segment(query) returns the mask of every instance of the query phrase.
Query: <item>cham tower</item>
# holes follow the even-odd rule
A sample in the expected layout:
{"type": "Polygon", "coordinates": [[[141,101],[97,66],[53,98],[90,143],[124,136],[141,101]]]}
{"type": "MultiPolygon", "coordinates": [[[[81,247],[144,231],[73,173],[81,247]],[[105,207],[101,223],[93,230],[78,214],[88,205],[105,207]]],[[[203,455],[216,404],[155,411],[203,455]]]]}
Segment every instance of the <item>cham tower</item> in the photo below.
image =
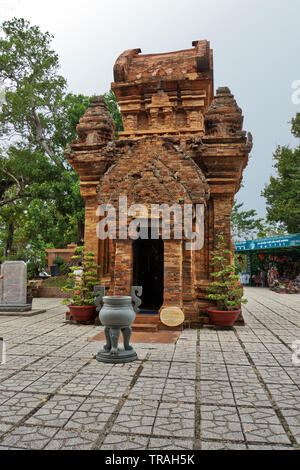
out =
{"type": "Polygon", "coordinates": [[[108,287],[108,295],[130,295],[131,285],[143,285],[142,310],[154,315],[169,307],[176,307],[184,313],[184,325],[198,326],[209,321],[205,311],[210,302],[205,298],[206,288],[211,280],[210,274],[213,270],[210,251],[215,249],[218,234],[223,233],[227,248],[233,252],[230,229],[230,219],[235,194],[239,189],[242,177],[252,146],[251,135],[242,130],[243,116],[229,88],[221,87],[214,94],[213,75],[213,54],[208,41],[193,41],[191,49],[159,54],[141,54],[140,49],[128,50],[122,53],[115,63],[112,89],[117,98],[123,118],[124,130],[116,141],[114,125],[102,97],[95,97],[89,108],[77,126],[78,137],[66,151],[66,158],[79,174],[81,193],[85,201],[85,244],[89,251],[93,251],[100,266],[99,283],[108,287]],[[159,239],[152,240],[112,239],[100,240],[96,232],[100,217],[97,208],[100,204],[112,204],[118,210],[120,196],[127,196],[128,207],[133,204],[144,204],[147,208],[152,204],[193,204],[204,204],[204,244],[200,250],[185,250],[185,239],[159,239]]]}

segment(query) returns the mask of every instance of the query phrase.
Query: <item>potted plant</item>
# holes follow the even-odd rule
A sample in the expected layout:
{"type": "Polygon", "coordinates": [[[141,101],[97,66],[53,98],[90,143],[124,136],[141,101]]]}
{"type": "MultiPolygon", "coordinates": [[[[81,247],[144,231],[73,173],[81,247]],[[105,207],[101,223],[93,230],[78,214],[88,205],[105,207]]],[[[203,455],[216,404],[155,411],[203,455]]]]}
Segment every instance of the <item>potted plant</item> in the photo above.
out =
{"type": "Polygon", "coordinates": [[[64,258],[58,256],[53,260],[52,265],[58,265],[58,269],[60,275],[61,274],[61,270],[62,272],[66,265],[66,262],[64,258]]]}
{"type": "Polygon", "coordinates": [[[206,298],[216,302],[216,308],[207,308],[207,311],[214,324],[218,326],[233,326],[238,317],[241,312],[241,303],[246,303],[248,299],[242,299],[243,291],[239,283],[240,278],[235,273],[235,265],[228,265],[228,256],[231,252],[224,248],[225,244],[224,239],[222,234],[218,234],[218,242],[216,251],[212,251],[212,264],[218,270],[210,275],[215,279],[207,289],[208,294],[206,298]]]}
{"type": "Polygon", "coordinates": [[[74,291],[73,295],[69,298],[63,300],[62,303],[68,305],[71,315],[76,321],[83,322],[90,321],[96,314],[94,287],[99,284],[97,269],[100,267],[94,263],[94,253],[90,252],[87,252],[84,246],[78,246],[75,250],[75,255],[71,258],[74,262],[74,265],[69,268],[70,272],[68,276],[68,281],[66,285],[62,287],[62,290],[67,291],[74,291]]]}

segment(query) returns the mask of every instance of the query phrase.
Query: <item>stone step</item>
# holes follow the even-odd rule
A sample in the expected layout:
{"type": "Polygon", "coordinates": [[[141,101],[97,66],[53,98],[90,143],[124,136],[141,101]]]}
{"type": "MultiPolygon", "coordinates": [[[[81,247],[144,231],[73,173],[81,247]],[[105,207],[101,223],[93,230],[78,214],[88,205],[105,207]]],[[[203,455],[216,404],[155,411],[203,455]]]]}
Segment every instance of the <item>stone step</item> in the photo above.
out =
{"type": "Polygon", "coordinates": [[[133,331],[138,332],[136,331],[145,332],[157,332],[158,330],[158,326],[157,324],[141,323],[135,323],[131,326],[133,331]]]}
{"type": "Polygon", "coordinates": [[[146,324],[159,324],[160,322],[159,315],[149,314],[137,314],[133,324],[141,323],[146,324]]]}

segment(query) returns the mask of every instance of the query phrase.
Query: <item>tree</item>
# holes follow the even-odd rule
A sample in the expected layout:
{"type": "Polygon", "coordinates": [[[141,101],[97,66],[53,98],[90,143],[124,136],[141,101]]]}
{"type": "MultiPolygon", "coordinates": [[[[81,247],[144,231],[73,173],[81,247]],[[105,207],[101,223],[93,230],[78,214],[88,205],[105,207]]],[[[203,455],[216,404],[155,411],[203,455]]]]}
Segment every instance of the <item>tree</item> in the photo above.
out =
{"type": "Polygon", "coordinates": [[[58,74],[59,64],[58,55],[49,47],[53,38],[48,32],[44,33],[36,26],[31,26],[29,22],[22,19],[14,19],[3,22],[1,29],[3,36],[0,40],[0,79],[6,88],[6,102],[2,107],[0,118],[0,137],[19,139],[32,147],[40,147],[54,163],[62,168],[64,164],[64,160],[52,137],[55,130],[55,122],[63,117],[60,106],[66,90],[66,80],[58,74]]]}
{"type": "Polygon", "coordinates": [[[275,223],[269,224],[265,221],[259,229],[256,235],[258,239],[272,237],[286,235],[287,231],[283,225],[279,223],[275,223]]]}
{"type": "MultiPolygon", "coordinates": [[[[273,165],[277,172],[277,176],[271,176],[269,184],[265,186],[262,195],[266,198],[267,214],[267,221],[273,223],[278,223],[290,233],[296,233],[300,232],[300,145],[293,150],[287,146],[278,146],[273,155],[274,165],[273,165]]],[[[292,132],[295,137],[300,138],[300,112],[292,121],[292,132]]]]}
{"type": "Polygon", "coordinates": [[[256,232],[262,229],[263,219],[261,218],[257,218],[257,212],[253,209],[246,211],[241,210],[244,204],[235,201],[233,207],[231,215],[231,225],[233,237],[236,239],[246,238],[250,238],[255,237],[256,232]]]}
{"type": "MultiPolygon", "coordinates": [[[[2,36],[0,40],[0,78],[6,88],[5,101],[1,108],[0,119],[0,135],[8,144],[2,150],[0,160],[0,207],[10,205],[10,213],[14,214],[16,201],[25,198],[29,207],[37,207],[37,202],[31,204],[34,199],[39,200],[40,214],[39,221],[45,219],[48,223],[41,226],[39,233],[45,235],[47,225],[58,226],[55,222],[64,219],[77,225],[77,242],[83,238],[84,204],[79,192],[78,176],[65,160],[63,154],[66,143],[76,138],[76,124],[89,105],[90,98],[82,95],[66,94],[66,80],[58,73],[59,65],[58,56],[50,47],[52,36],[48,33],[42,33],[37,26],[31,26],[27,20],[15,18],[2,24],[2,36]],[[48,203],[41,204],[42,199],[48,203]],[[54,205],[56,212],[54,216],[54,205]]],[[[66,232],[66,226],[59,226],[61,244],[65,241],[61,234],[66,232]]],[[[14,229],[10,223],[7,227],[13,237],[14,229]]],[[[15,221],[13,217],[5,219],[15,221]]],[[[51,237],[46,237],[46,242],[51,237]]]]}
{"type": "Polygon", "coordinates": [[[300,138],[300,112],[296,114],[295,118],[292,118],[291,125],[292,123],[291,130],[292,134],[297,138],[300,138]]]}
{"type": "MultiPolygon", "coordinates": [[[[5,143],[0,150],[0,209],[0,230],[4,235],[2,240],[7,240],[6,248],[1,251],[11,252],[14,239],[23,239],[22,247],[37,246],[39,251],[48,244],[55,244],[57,248],[63,247],[72,240],[82,244],[84,229],[84,202],[80,195],[79,180],[78,175],[64,158],[64,151],[67,144],[77,137],[76,125],[90,104],[92,97],[67,93],[67,82],[59,73],[59,57],[51,48],[52,35],[47,32],[43,33],[38,26],[31,26],[27,20],[14,18],[2,24],[0,42],[0,82],[4,83],[6,90],[5,100],[1,97],[0,120],[0,137],[5,143]]],[[[114,93],[110,92],[103,95],[116,126],[116,136],[122,128],[122,119],[114,93]]]]}
{"type": "Polygon", "coordinates": [[[109,112],[115,124],[116,128],[115,130],[116,138],[118,138],[119,134],[119,132],[124,130],[121,112],[120,112],[117,100],[112,90],[108,91],[110,92],[104,94],[103,97],[107,106],[109,112]]]}

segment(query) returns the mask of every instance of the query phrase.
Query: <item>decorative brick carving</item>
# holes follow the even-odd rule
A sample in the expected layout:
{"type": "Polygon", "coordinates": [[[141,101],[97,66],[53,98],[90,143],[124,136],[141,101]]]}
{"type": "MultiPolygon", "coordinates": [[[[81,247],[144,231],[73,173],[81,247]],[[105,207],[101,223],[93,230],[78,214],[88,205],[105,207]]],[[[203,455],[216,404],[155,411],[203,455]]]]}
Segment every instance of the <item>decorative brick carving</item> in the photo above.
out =
{"type": "Polygon", "coordinates": [[[236,102],[228,87],[223,87],[217,89],[216,96],[205,114],[205,129],[207,135],[226,136],[236,136],[240,132],[243,136],[242,129],[243,121],[242,110],[238,107],[236,102]]]}
{"type": "Polygon", "coordinates": [[[200,134],[204,132],[204,111],[211,100],[212,92],[212,53],[208,41],[195,41],[192,49],[164,54],[156,54],[142,55],[140,49],[126,51],[117,59],[114,69],[115,82],[112,84],[112,88],[118,99],[123,117],[124,127],[124,132],[120,133],[120,139],[132,136],[185,134],[195,133],[200,134]]]}

